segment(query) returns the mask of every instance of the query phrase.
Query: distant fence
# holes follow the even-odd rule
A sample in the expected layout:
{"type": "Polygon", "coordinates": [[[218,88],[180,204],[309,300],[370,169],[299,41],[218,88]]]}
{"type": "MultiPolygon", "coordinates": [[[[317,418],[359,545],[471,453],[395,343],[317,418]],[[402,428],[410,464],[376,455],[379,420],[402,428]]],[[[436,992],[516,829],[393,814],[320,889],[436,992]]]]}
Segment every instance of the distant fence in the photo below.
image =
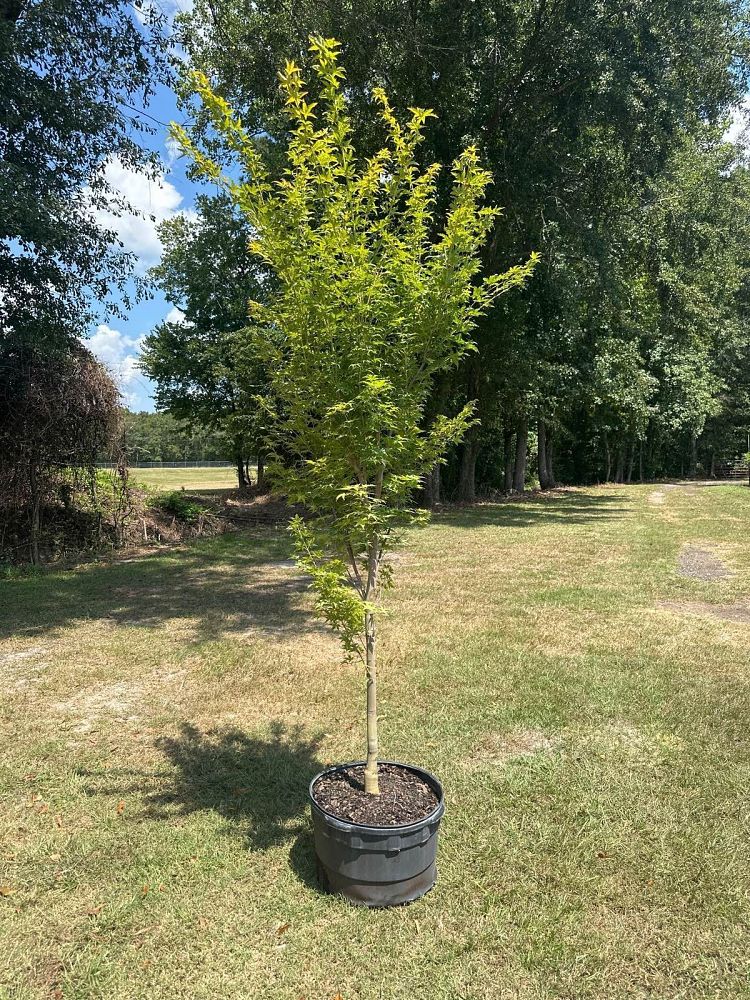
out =
{"type": "Polygon", "coordinates": [[[715,478],[722,479],[748,479],[749,471],[747,463],[737,461],[733,463],[727,463],[717,466],[714,471],[715,478]]]}
{"type": "MultiPolygon", "coordinates": [[[[210,461],[184,460],[186,461],[168,462],[128,462],[128,467],[131,468],[177,469],[182,468],[234,468],[233,463],[225,461],[210,461]]],[[[115,467],[115,463],[97,463],[97,467],[105,469],[115,467]]]]}

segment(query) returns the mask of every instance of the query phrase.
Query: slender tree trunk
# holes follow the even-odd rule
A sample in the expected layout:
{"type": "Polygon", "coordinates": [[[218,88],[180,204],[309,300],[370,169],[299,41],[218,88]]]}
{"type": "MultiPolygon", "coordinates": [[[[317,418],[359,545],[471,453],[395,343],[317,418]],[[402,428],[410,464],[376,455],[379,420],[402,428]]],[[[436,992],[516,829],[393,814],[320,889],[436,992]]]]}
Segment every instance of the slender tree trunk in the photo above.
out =
{"type": "Polygon", "coordinates": [[[40,505],[41,501],[38,487],[37,474],[36,468],[32,459],[29,469],[29,478],[31,509],[30,542],[30,554],[32,565],[38,565],[40,561],[39,550],[40,526],[40,505]]]}
{"type": "Polygon", "coordinates": [[[710,478],[716,478],[715,471],[715,454],[712,450],[710,460],[710,478]]]}
{"type": "Polygon", "coordinates": [[[514,476],[513,486],[514,492],[520,493],[524,493],[528,440],[528,421],[526,416],[519,418],[517,426],[516,453],[515,457],[514,476]]]}
{"type": "Polygon", "coordinates": [[[611,454],[609,446],[607,431],[604,431],[603,441],[605,450],[605,477],[604,479],[605,483],[610,482],[611,470],[611,454]]]}
{"type": "Polygon", "coordinates": [[[504,432],[504,489],[506,493],[512,492],[513,488],[514,455],[513,444],[513,430],[506,424],[504,432]]]}
{"type": "Polygon", "coordinates": [[[257,457],[257,487],[262,490],[266,487],[265,464],[263,453],[259,451],[257,457]]]}
{"type": "Polygon", "coordinates": [[[429,508],[433,508],[440,504],[441,480],[441,468],[440,463],[436,463],[425,477],[424,484],[425,499],[426,503],[429,508]]]}
{"type": "Polygon", "coordinates": [[[250,458],[246,458],[244,466],[246,482],[248,486],[251,485],[250,462],[250,458]]]}
{"type": "Polygon", "coordinates": [[[617,463],[615,475],[615,481],[622,484],[624,477],[625,451],[624,447],[620,446],[618,449],[617,458],[617,463]]]}
{"type": "Polygon", "coordinates": [[[460,473],[458,497],[460,502],[473,503],[475,499],[475,474],[478,451],[478,443],[471,433],[464,442],[460,473]]]}
{"type": "Polygon", "coordinates": [[[546,463],[548,488],[552,489],[556,487],[556,483],[553,465],[553,456],[554,452],[553,445],[553,437],[548,428],[546,430],[546,463]]]}
{"type": "Polygon", "coordinates": [[[541,490],[547,490],[550,486],[548,475],[547,444],[546,437],[546,426],[543,420],[539,418],[538,423],[538,473],[541,490]]]}
{"type": "Polygon", "coordinates": [[[367,612],[365,616],[366,650],[366,701],[367,723],[367,756],[364,774],[366,793],[379,795],[378,768],[378,733],[377,700],[376,647],[376,628],[375,619],[371,612],[367,612]]]}
{"type": "Polygon", "coordinates": [[[643,440],[641,439],[639,443],[639,482],[643,483],[644,479],[644,474],[643,451],[643,440]]]}
{"type": "Polygon", "coordinates": [[[697,473],[698,456],[697,449],[697,435],[694,433],[691,434],[690,470],[690,477],[696,477],[697,473]]]}
{"type": "Polygon", "coordinates": [[[635,444],[635,440],[632,440],[630,446],[627,476],[627,482],[629,485],[632,481],[632,476],[634,467],[636,450],[635,444]]]}
{"type": "Polygon", "coordinates": [[[237,453],[235,461],[238,483],[238,487],[241,489],[248,485],[245,477],[244,462],[241,453],[237,453]]]}

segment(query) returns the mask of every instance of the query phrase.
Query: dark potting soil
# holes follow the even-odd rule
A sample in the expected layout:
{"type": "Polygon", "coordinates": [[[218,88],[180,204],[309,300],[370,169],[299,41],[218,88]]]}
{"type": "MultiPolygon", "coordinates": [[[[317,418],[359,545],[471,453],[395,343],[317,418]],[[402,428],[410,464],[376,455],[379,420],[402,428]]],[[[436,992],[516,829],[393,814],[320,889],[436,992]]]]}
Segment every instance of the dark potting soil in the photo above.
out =
{"type": "Polygon", "coordinates": [[[434,789],[415,773],[401,766],[381,763],[378,770],[380,795],[376,796],[364,792],[364,769],[362,765],[349,767],[325,776],[318,780],[313,787],[315,801],[327,812],[340,819],[364,825],[389,827],[410,824],[428,816],[439,804],[434,789]]]}

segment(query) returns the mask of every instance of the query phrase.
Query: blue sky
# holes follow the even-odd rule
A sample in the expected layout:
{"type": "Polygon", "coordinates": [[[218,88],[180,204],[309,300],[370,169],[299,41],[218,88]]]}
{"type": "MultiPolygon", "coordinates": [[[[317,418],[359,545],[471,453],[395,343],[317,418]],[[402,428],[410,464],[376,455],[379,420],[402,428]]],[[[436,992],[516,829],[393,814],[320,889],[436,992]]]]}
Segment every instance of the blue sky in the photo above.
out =
{"type": "MultiPolygon", "coordinates": [[[[157,223],[180,213],[190,213],[199,187],[185,177],[185,160],[176,156],[168,141],[168,122],[182,119],[173,92],[165,87],[160,87],[143,111],[150,117],[145,120],[156,130],[154,134],[142,137],[141,142],[161,155],[164,167],[163,173],[156,180],[127,170],[117,160],[106,164],[106,173],[113,188],[125,196],[138,214],[118,217],[100,213],[101,221],[118,235],[124,246],[138,256],[138,272],[143,273],[160,259],[161,247],[156,230],[157,223]]],[[[90,330],[88,346],[108,367],[118,382],[126,405],[132,409],[153,410],[153,384],[136,368],[142,338],[174,308],[159,292],[153,291],[153,297],[132,306],[124,319],[108,310],[100,310],[99,323],[90,330]]],[[[170,15],[189,7],[191,0],[160,0],[160,6],[170,15]]]]}

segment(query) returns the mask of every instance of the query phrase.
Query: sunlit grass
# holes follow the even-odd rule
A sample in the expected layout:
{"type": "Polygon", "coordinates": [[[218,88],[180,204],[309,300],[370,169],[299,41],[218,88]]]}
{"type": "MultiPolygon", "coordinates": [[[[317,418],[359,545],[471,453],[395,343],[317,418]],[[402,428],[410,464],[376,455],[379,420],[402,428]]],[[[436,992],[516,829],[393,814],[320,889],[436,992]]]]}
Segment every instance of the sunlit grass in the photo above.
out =
{"type": "Polygon", "coordinates": [[[237,488],[237,473],[233,466],[208,468],[196,467],[172,468],[132,468],[131,477],[134,482],[141,483],[155,489],[168,491],[177,489],[198,490],[237,488]]]}
{"type": "Polygon", "coordinates": [[[0,583],[0,888],[0,995],[15,998],[268,997],[283,1000],[453,1000],[457,998],[750,998],[747,858],[750,769],[749,625],[678,609],[750,600],[749,490],[737,486],[667,490],[662,504],[650,501],[649,486],[566,491],[553,498],[448,512],[407,538],[384,625],[380,691],[383,755],[425,765],[442,777],[448,795],[436,890],[411,908],[373,912],[354,909],[316,891],[305,799],[308,778],[326,762],[361,756],[363,697],[361,672],[340,662],[336,642],[311,618],[305,583],[289,565],[285,532],[226,535],[130,561],[15,579],[0,583]],[[682,544],[710,545],[735,575],[717,583],[683,578],[675,571],[682,544]]]}

